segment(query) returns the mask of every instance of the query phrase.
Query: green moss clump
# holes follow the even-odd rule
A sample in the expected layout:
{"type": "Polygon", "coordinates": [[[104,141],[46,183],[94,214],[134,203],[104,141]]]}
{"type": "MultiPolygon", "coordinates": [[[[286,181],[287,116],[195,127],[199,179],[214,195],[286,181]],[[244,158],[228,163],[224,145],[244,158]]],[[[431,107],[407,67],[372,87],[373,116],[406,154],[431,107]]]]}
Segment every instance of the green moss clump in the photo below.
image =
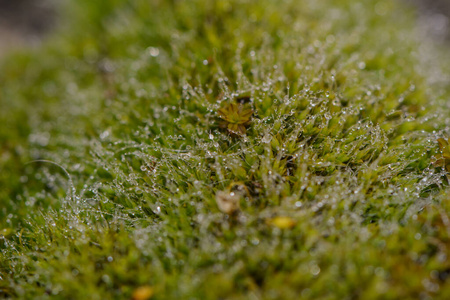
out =
{"type": "Polygon", "coordinates": [[[448,59],[439,60],[442,70],[430,63],[438,60],[417,55],[420,46],[412,28],[414,11],[390,0],[342,1],[165,1],[81,1],[68,1],[60,30],[37,51],[16,54],[2,60],[0,78],[0,295],[12,298],[37,299],[125,299],[142,295],[156,299],[370,299],[449,298],[449,203],[447,171],[432,161],[441,155],[437,139],[450,136],[448,117],[448,88],[434,77],[450,65],[448,59]],[[229,212],[221,201],[233,202],[229,212]]]}

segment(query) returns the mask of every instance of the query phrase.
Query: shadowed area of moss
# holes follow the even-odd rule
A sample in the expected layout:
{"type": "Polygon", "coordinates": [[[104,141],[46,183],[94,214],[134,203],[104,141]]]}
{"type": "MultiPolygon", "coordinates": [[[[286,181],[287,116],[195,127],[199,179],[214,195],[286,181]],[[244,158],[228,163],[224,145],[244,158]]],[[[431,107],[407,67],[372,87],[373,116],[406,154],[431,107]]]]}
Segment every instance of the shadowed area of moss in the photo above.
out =
{"type": "MultiPolygon", "coordinates": [[[[440,82],[429,80],[437,71],[418,54],[420,47],[412,30],[413,12],[393,1],[257,1],[82,1],[66,4],[71,16],[49,42],[33,53],[16,54],[2,62],[0,76],[0,295],[30,299],[52,298],[73,299],[145,298],[160,299],[347,299],[450,298],[449,279],[450,232],[448,182],[445,166],[434,163],[444,158],[437,139],[450,137],[448,91],[440,82]]],[[[444,69],[450,62],[441,60],[444,69]]]]}

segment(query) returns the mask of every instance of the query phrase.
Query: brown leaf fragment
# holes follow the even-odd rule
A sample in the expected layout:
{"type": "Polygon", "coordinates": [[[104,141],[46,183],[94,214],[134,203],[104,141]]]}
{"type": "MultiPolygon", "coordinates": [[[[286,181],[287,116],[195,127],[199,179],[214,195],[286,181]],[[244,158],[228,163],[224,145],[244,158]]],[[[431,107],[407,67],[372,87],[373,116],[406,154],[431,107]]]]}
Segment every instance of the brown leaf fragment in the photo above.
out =
{"type": "Polygon", "coordinates": [[[238,211],[240,208],[239,202],[241,197],[239,193],[223,191],[219,191],[216,195],[216,202],[218,206],[218,207],[222,212],[230,215],[238,211]]]}

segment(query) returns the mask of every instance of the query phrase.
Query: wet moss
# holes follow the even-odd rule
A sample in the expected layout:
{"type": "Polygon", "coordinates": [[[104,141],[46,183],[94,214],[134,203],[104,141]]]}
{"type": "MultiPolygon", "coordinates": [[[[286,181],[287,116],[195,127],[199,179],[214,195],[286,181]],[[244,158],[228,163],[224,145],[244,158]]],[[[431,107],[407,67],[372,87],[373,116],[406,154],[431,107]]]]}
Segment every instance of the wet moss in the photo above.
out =
{"type": "Polygon", "coordinates": [[[449,224],[448,172],[445,168],[446,139],[450,134],[448,119],[448,87],[443,76],[450,65],[448,58],[438,58],[439,49],[429,44],[425,55],[418,55],[426,43],[419,42],[412,28],[414,11],[391,1],[328,1],[322,4],[311,1],[122,1],[95,2],[84,0],[67,2],[67,18],[56,35],[34,52],[14,53],[0,65],[0,143],[0,295],[13,298],[103,299],[107,298],[198,299],[275,299],[360,298],[365,299],[448,298],[450,291],[447,287],[449,224]]]}

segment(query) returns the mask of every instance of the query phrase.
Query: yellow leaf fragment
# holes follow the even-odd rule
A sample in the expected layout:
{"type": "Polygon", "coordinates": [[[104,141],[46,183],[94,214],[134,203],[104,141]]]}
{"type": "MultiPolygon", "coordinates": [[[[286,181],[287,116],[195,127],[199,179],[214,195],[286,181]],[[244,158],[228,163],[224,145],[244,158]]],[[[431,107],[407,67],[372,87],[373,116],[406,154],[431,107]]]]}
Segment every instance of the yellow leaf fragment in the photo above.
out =
{"type": "Polygon", "coordinates": [[[444,167],[445,165],[445,159],[441,158],[431,158],[434,159],[432,162],[434,166],[439,167],[444,167]]]}
{"type": "Polygon", "coordinates": [[[448,142],[444,139],[442,138],[440,138],[436,141],[438,141],[439,146],[442,151],[444,151],[445,147],[448,146],[448,142]]]}
{"type": "Polygon", "coordinates": [[[271,225],[281,229],[290,229],[294,227],[297,223],[296,221],[291,218],[282,216],[278,216],[271,219],[270,219],[268,223],[271,225]]]}
{"type": "Polygon", "coordinates": [[[442,157],[437,159],[434,163],[434,165],[440,167],[444,167],[447,172],[450,172],[450,137],[448,140],[442,139],[444,138],[440,138],[436,141],[438,141],[439,147],[440,148],[442,157]]]}
{"type": "Polygon", "coordinates": [[[154,290],[153,287],[149,286],[141,286],[134,290],[133,294],[132,295],[132,300],[146,300],[150,299],[154,294],[154,290]]]}

